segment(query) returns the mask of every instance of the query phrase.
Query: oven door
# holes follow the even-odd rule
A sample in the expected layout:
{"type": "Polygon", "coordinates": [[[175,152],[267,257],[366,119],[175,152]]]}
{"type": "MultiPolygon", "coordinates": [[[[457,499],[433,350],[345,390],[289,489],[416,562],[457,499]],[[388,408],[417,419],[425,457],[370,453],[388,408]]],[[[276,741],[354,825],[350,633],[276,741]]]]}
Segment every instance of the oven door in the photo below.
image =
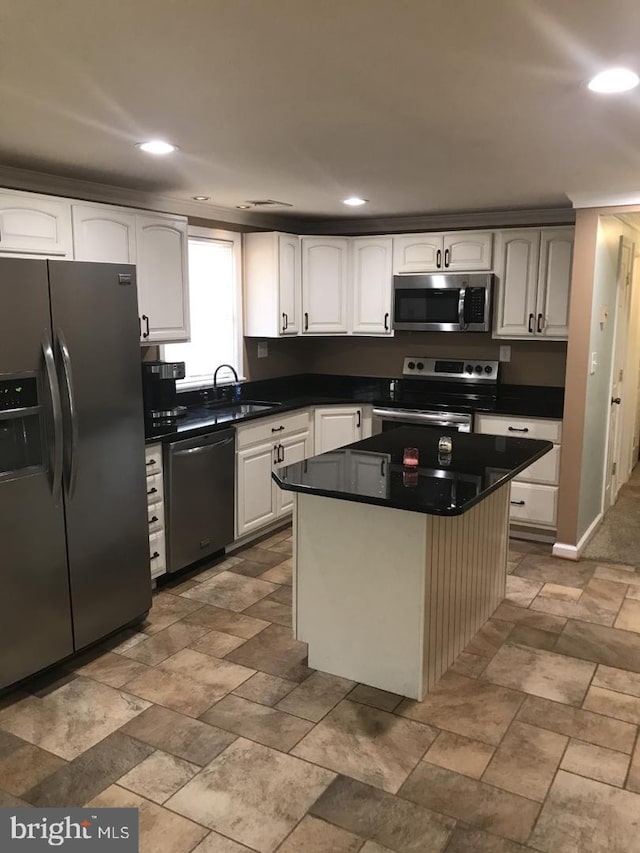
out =
{"type": "Polygon", "coordinates": [[[440,427],[455,431],[470,433],[472,424],[472,415],[469,414],[386,408],[373,408],[372,432],[375,434],[402,426],[417,426],[440,427]]]}

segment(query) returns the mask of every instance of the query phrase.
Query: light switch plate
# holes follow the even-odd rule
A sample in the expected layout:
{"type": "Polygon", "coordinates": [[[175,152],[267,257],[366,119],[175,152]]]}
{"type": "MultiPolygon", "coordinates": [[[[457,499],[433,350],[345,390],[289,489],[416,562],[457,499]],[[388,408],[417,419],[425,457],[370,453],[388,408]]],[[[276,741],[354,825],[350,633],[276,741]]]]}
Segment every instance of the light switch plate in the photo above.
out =
{"type": "Polygon", "coordinates": [[[511,345],[501,345],[499,349],[499,362],[511,362],[511,345]]]}
{"type": "Polygon", "coordinates": [[[268,357],[268,342],[264,341],[265,342],[258,342],[257,349],[257,358],[263,358],[268,357]]]}

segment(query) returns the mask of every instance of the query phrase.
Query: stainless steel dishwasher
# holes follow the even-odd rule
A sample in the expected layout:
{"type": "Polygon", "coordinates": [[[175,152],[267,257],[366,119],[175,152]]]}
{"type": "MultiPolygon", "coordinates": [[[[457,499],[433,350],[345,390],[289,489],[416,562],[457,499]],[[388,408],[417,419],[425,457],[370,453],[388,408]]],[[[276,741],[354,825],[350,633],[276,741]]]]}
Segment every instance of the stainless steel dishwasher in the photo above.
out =
{"type": "Polygon", "coordinates": [[[167,498],[167,572],[175,572],[222,549],[234,540],[235,475],[235,429],[225,429],[204,436],[176,441],[165,446],[165,494],[167,498]]]}

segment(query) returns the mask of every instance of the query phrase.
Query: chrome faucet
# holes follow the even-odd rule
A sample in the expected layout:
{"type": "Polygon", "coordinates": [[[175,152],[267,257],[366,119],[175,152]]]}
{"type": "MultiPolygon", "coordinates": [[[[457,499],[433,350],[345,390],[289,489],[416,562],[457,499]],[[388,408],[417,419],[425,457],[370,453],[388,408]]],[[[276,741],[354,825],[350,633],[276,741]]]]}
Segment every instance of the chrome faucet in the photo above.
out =
{"type": "Polygon", "coordinates": [[[218,371],[222,368],[229,368],[232,372],[234,376],[235,381],[236,385],[239,381],[237,372],[233,366],[229,364],[221,364],[215,369],[213,377],[213,384],[215,397],[217,400],[217,377],[218,371]]]}

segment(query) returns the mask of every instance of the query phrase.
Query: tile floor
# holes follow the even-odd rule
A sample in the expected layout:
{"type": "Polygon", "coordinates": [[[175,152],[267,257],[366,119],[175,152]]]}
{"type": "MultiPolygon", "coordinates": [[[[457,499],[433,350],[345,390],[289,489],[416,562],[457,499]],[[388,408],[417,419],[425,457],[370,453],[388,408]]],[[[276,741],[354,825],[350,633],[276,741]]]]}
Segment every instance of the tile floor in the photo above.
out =
{"type": "Polygon", "coordinates": [[[424,702],[417,702],[307,668],[305,646],[291,638],[291,541],[288,529],[157,592],[149,618],[137,631],[126,631],[102,647],[0,699],[0,804],[138,806],[143,853],[359,853],[467,853],[525,853],[640,853],[640,569],[588,561],[574,564],[550,558],[547,547],[513,541],[511,545],[506,599],[424,702]]]}

